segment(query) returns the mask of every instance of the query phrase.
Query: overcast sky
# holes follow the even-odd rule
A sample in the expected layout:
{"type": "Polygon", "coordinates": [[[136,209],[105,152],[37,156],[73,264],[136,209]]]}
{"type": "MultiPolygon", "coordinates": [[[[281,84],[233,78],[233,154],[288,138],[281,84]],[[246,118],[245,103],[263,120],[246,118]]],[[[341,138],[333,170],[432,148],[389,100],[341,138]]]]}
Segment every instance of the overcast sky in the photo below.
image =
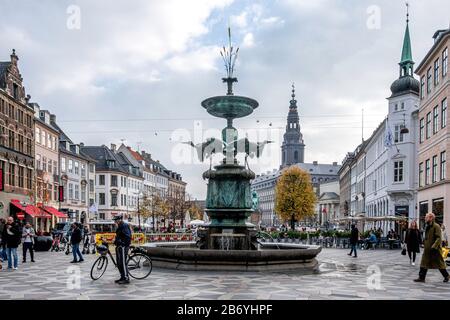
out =
{"type": "MultiPolygon", "coordinates": [[[[0,0],[0,61],[7,61],[14,47],[20,59],[19,65],[28,94],[45,109],[56,114],[58,123],[74,141],[92,145],[125,143],[136,149],[145,150],[168,168],[181,173],[188,186],[188,192],[199,199],[205,198],[206,185],[200,174],[210,166],[187,161],[188,146],[180,147],[177,141],[193,140],[200,143],[204,129],[203,139],[225,126],[225,120],[210,117],[199,103],[207,97],[226,93],[226,87],[220,82],[225,73],[218,49],[227,42],[227,26],[231,25],[234,44],[241,47],[235,73],[239,80],[235,87],[235,94],[251,97],[259,101],[259,108],[247,118],[235,120],[235,128],[252,131],[249,136],[259,140],[270,139],[275,140],[261,160],[250,164],[255,173],[279,168],[280,160],[280,143],[289,106],[291,83],[295,83],[302,130],[306,146],[305,161],[322,163],[341,162],[346,153],[353,150],[361,141],[361,109],[364,108],[365,138],[369,136],[386,114],[390,85],[398,76],[398,66],[405,27],[405,1],[379,0],[279,0],[272,1],[204,0],[124,1],[0,0]]],[[[432,35],[437,29],[448,28],[450,19],[450,0],[411,0],[410,5],[410,27],[414,61],[418,64],[432,45],[432,35]]]]}

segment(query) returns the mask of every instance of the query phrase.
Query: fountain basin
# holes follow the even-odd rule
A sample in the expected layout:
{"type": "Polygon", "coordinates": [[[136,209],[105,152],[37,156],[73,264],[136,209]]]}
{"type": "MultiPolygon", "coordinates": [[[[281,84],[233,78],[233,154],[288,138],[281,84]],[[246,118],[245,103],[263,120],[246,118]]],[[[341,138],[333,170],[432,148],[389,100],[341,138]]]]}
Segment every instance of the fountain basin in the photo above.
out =
{"type": "Polygon", "coordinates": [[[195,242],[179,242],[175,243],[149,243],[142,246],[152,258],[153,265],[157,267],[180,270],[201,271],[254,271],[258,272],[267,271],[295,271],[305,273],[312,273],[318,271],[318,263],[315,257],[321,252],[321,246],[316,246],[286,243],[260,243],[258,250],[229,250],[197,249],[195,242]]]}
{"type": "Polygon", "coordinates": [[[240,96],[229,95],[225,96],[217,96],[206,99],[201,104],[207,111],[210,114],[216,117],[226,118],[226,119],[230,118],[231,119],[244,117],[252,113],[254,109],[258,107],[258,102],[253,99],[240,96]]]}

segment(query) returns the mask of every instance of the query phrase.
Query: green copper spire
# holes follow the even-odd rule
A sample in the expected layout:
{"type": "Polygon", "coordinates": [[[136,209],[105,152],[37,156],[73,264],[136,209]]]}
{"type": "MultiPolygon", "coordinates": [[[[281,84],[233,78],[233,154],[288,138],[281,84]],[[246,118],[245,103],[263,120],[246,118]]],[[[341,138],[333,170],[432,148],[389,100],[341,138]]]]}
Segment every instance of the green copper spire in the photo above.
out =
{"type": "Polygon", "coordinates": [[[400,64],[400,76],[412,76],[413,72],[413,68],[414,62],[412,58],[412,53],[410,36],[409,29],[409,5],[410,4],[406,3],[407,9],[407,15],[405,35],[404,36],[402,52],[400,64]]]}

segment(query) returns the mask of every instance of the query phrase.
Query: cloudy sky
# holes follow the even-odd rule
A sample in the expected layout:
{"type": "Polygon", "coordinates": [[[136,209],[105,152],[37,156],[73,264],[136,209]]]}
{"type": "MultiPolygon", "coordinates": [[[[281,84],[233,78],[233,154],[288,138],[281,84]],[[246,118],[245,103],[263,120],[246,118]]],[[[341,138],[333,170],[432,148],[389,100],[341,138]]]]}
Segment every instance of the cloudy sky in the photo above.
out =
{"type": "MultiPolygon", "coordinates": [[[[364,108],[364,137],[368,138],[377,125],[386,116],[390,84],[398,77],[398,65],[405,26],[405,1],[379,0],[276,0],[272,1],[206,0],[149,0],[112,1],[100,0],[68,1],[0,0],[0,61],[7,61],[12,48],[16,48],[25,85],[33,100],[56,115],[58,123],[74,141],[92,145],[126,144],[149,153],[170,169],[180,172],[188,184],[188,192],[200,199],[205,197],[206,186],[200,175],[210,164],[198,164],[188,146],[182,146],[177,142],[191,140],[197,142],[215,133],[226,124],[223,119],[215,119],[208,115],[199,103],[208,96],[225,94],[225,86],[220,82],[225,73],[218,49],[227,42],[227,26],[231,25],[234,45],[241,46],[235,73],[239,80],[234,93],[255,98],[261,104],[250,117],[236,120],[234,126],[258,140],[270,138],[276,141],[258,162],[251,162],[251,168],[257,173],[277,168],[280,163],[280,141],[289,105],[291,85],[294,81],[306,148],[305,161],[310,162],[316,160],[322,163],[341,162],[346,153],[353,150],[361,140],[361,109],[364,108]]],[[[414,59],[418,64],[432,44],[432,35],[437,29],[448,28],[450,20],[450,2],[446,0],[411,0],[410,5],[410,26],[414,59]]]]}

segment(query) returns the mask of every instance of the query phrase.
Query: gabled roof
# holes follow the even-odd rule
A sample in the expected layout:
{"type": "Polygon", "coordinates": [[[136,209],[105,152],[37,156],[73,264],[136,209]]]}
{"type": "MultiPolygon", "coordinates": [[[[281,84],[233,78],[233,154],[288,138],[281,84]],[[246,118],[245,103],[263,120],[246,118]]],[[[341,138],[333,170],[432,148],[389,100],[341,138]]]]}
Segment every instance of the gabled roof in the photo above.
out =
{"type": "Polygon", "coordinates": [[[334,192],[326,192],[322,193],[319,199],[320,200],[336,200],[340,198],[339,195],[334,192]]]}
{"type": "Polygon", "coordinates": [[[127,148],[132,156],[138,161],[140,161],[144,160],[142,156],[137,152],[131,149],[132,148],[128,146],[127,148]]]}

